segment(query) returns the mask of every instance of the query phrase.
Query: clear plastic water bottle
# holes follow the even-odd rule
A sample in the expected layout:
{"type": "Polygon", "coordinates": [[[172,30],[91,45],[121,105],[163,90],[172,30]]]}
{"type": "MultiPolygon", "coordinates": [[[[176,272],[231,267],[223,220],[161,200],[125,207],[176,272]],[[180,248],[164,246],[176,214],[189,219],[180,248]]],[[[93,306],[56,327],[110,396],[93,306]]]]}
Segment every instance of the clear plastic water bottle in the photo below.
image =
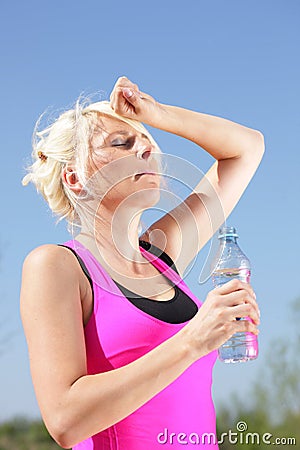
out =
{"type": "MultiPolygon", "coordinates": [[[[238,235],[234,227],[224,227],[220,228],[218,237],[220,241],[219,249],[213,263],[213,268],[212,279],[214,287],[218,287],[226,283],[232,279],[237,278],[242,281],[248,283],[250,282],[251,268],[249,260],[237,244],[238,235]]],[[[244,362],[250,360],[256,359],[258,355],[258,345],[257,336],[248,332],[237,332],[220,347],[218,352],[219,358],[222,362],[229,363],[244,362]]],[[[246,317],[236,320],[252,320],[246,317]]]]}

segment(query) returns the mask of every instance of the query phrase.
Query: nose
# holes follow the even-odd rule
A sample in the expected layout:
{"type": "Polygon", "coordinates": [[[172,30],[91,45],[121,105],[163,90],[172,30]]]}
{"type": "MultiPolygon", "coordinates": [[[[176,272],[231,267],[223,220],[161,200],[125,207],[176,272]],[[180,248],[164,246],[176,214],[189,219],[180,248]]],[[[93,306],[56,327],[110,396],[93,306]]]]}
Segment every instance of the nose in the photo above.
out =
{"type": "Polygon", "coordinates": [[[152,148],[148,149],[150,148],[146,149],[146,150],[142,152],[141,157],[141,159],[149,160],[147,159],[150,158],[152,152],[152,148]]]}
{"type": "Polygon", "coordinates": [[[153,146],[148,142],[141,145],[140,145],[137,152],[137,156],[139,159],[143,159],[147,160],[151,157],[153,150],[153,146]]]}

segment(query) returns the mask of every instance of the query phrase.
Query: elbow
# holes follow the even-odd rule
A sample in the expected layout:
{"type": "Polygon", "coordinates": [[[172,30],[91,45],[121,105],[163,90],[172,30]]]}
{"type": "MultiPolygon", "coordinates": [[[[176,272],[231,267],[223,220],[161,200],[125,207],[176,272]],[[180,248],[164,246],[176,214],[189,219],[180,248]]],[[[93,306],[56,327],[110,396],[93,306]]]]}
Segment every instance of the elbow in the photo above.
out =
{"type": "Polygon", "coordinates": [[[69,449],[80,442],[78,438],[78,427],[75,433],[74,427],[72,427],[66,417],[60,419],[56,414],[55,420],[50,421],[50,423],[45,423],[50,435],[59,446],[65,449],[69,449]]]}
{"type": "Polygon", "coordinates": [[[61,448],[66,449],[70,449],[75,445],[79,443],[80,442],[75,442],[73,438],[72,440],[69,435],[61,432],[61,431],[58,430],[58,431],[54,433],[50,433],[51,436],[54,440],[61,448]]]}
{"type": "Polygon", "coordinates": [[[241,155],[245,161],[248,161],[252,165],[259,166],[263,157],[265,151],[265,147],[264,136],[260,131],[252,129],[244,149],[241,155]]]}
{"type": "Polygon", "coordinates": [[[260,154],[263,155],[265,151],[265,142],[264,135],[258,130],[256,130],[254,131],[255,135],[255,147],[260,154]]]}
{"type": "Polygon", "coordinates": [[[61,448],[66,449],[70,449],[74,446],[72,445],[77,445],[73,443],[72,444],[66,439],[64,438],[66,437],[60,436],[56,437],[52,435],[52,436],[55,441],[61,448]]]}
{"type": "Polygon", "coordinates": [[[101,427],[92,433],[87,430],[87,425],[82,415],[80,416],[72,414],[68,415],[67,413],[60,416],[56,415],[55,419],[51,421],[51,423],[46,424],[48,431],[51,436],[59,446],[65,449],[70,449],[81,442],[85,440],[93,434],[98,433],[102,431],[106,428],[105,426],[101,427]]]}
{"type": "Polygon", "coordinates": [[[56,443],[61,447],[65,449],[71,449],[74,444],[74,442],[71,442],[69,435],[69,433],[67,433],[60,428],[52,429],[54,428],[48,428],[49,433],[56,443]]]}
{"type": "Polygon", "coordinates": [[[57,439],[52,436],[55,441],[61,448],[66,449],[70,449],[76,444],[70,444],[70,445],[63,439],[57,439]]]}

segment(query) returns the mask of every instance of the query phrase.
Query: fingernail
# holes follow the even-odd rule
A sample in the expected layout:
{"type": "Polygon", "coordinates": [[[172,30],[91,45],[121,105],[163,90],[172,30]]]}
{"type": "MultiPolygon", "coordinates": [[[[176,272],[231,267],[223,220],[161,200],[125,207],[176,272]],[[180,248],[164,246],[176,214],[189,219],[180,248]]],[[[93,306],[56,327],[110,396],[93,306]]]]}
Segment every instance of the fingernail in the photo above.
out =
{"type": "Polygon", "coordinates": [[[133,93],[133,91],[129,88],[124,88],[123,91],[124,95],[126,95],[124,96],[128,98],[132,97],[133,93]]]}

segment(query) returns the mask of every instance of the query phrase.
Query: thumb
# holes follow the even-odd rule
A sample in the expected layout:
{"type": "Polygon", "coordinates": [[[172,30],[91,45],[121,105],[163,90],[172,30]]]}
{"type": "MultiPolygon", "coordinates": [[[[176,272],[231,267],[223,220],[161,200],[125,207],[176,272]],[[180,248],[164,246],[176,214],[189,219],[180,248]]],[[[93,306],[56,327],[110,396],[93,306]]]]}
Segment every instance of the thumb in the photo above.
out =
{"type": "Polygon", "coordinates": [[[126,87],[122,89],[123,96],[124,96],[126,100],[134,106],[138,106],[140,102],[141,98],[138,93],[131,89],[126,87]]]}

